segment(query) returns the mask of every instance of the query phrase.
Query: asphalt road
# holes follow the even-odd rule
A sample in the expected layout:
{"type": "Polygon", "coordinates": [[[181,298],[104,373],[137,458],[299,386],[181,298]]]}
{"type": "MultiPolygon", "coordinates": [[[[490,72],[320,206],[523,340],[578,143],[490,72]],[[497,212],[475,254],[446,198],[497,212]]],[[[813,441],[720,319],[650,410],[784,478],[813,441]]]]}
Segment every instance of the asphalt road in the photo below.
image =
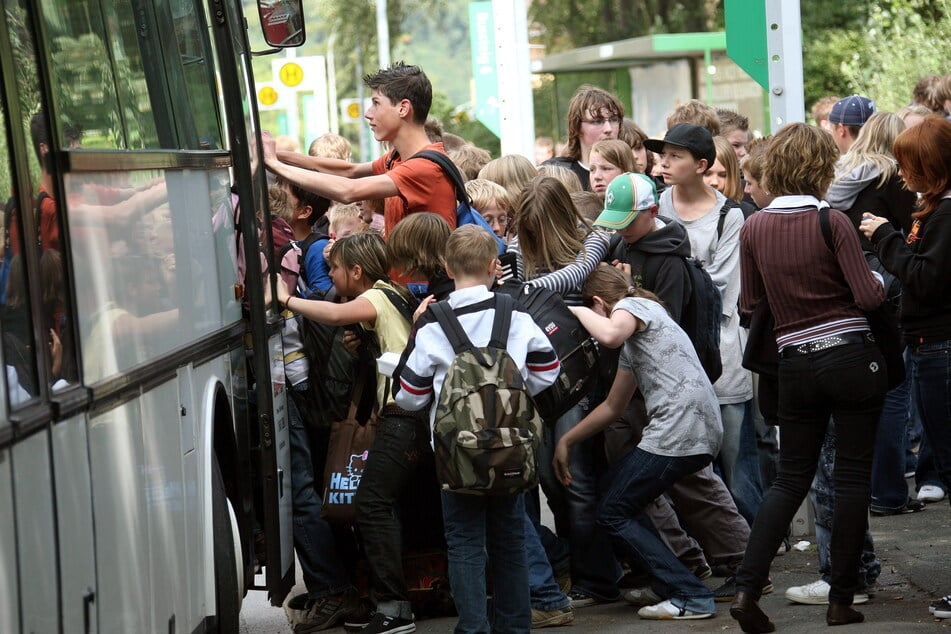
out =
{"type": "MultiPolygon", "coordinates": [[[[928,613],[927,606],[934,599],[951,592],[951,508],[946,501],[928,506],[925,511],[909,515],[871,518],[871,528],[879,558],[882,562],[882,574],[868,604],[856,607],[867,617],[864,624],[843,627],[835,632],[879,632],[893,634],[924,631],[949,631],[951,620],[936,620],[928,613]]],[[[818,578],[815,545],[811,544],[804,552],[794,551],[774,559],[771,575],[776,591],[763,597],[761,605],[774,622],[779,632],[810,633],[825,629],[825,607],[792,604],[782,595],[787,587],[813,582],[818,578]]],[[[719,604],[715,618],[698,621],[667,622],[646,621],[637,617],[635,608],[620,602],[577,610],[573,627],[551,629],[568,632],[603,632],[609,634],[628,634],[632,627],[641,632],[741,632],[728,613],[728,603],[719,604]]],[[[282,610],[268,606],[262,593],[254,592],[247,597],[242,612],[241,634],[283,634],[291,631],[282,610]]],[[[417,622],[417,631],[423,633],[452,632],[454,619],[444,618],[417,622]]],[[[722,583],[722,579],[712,578],[706,581],[712,588],[722,583]]],[[[300,582],[292,594],[304,591],[300,582]]]]}

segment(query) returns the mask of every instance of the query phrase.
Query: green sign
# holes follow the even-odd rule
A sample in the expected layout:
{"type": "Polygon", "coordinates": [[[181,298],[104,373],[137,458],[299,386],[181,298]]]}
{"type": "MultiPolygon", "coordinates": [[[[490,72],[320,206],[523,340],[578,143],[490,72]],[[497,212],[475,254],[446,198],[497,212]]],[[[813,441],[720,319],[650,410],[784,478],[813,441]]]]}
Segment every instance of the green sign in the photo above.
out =
{"type": "Polygon", "coordinates": [[[765,0],[724,0],[725,16],[726,44],[728,56],[758,83],[768,91],[768,73],[767,32],[765,0]]]}
{"type": "Polygon", "coordinates": [[[496,60],[495,32],[492,5],[491,1],[469,2],[470,38],[475,95],[475,117],[496,136],[500,136],[501,123],[499,108],[498,82],[496,60]]]}

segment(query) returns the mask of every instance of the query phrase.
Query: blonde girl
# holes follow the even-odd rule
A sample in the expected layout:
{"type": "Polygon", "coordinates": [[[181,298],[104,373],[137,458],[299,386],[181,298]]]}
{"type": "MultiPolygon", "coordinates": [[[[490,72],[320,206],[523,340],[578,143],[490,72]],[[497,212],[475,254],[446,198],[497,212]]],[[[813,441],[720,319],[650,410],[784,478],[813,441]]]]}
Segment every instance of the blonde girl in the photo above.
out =
{"type": "MultiPolygon", "coordinates": [[[[538,176],[526,185],[517,201],[513,236],[507,250],[516,254],[516,265],[519,277],[529,285],[546,287],[560,294],[568,305],[582,305],[581,288],[585,279],[604,257],[608,244],[604,233],[592,229],[590,222],[580,216],[563,184],[552,177],[538,176]]],[[[588,410],[586,398],[550,425],[545,426],[543,443],[538,455],[542,487],[560,526],[568,526],[572,567],[572,600],[581,603],[616,600],[619,596],[610,545],[598,537],[594,521],[598,500],[596,450],[593,440],[578,448],[572,463],[576,476],[568,489],[555,479],[550,467],[551,452],[559,438],[578,423],[588,410]]]]}
{"type": "Polygon", "coordinates": [[[603,258],[607,248],[607,239],[602,232],[594,230],[590,222],[577,211],[566,188],[557,180],[551,177],[539,176],[530,181],[522,191],[517,203],[514,227],[515,237],[510,241],[509,250],[518,255],[518,277],[531,284],[550,288],[563,295],[568,303],[580,304],[581,286],[584,280],[603,258]]]}
{"type": "Polygon", "coordinates": [[[727,198],[738,202],[742,200],[744,195],[739,164],[735,151],[729,141],[721,136],[714,136],[714,142],[716,149],[716,159],[704,175],[704,182],[724,194],[727,198]]]}

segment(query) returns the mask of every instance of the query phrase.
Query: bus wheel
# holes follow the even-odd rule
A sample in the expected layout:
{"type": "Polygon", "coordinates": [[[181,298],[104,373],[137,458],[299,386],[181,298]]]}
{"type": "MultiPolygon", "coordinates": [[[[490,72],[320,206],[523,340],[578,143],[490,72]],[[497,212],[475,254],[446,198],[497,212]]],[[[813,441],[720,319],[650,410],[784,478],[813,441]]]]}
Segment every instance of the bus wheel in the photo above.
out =
{"type": "Polygon", "coordinates": [[[236,634],[239,630],[239,616],[243,594],[240,574],[243,566],[241,553],[238,548],[240,541],[236,518],[231,504],[227,496],[217,459],[214,457],[212,464],[213,522],[217,630],[220,634],[236,634]]]}

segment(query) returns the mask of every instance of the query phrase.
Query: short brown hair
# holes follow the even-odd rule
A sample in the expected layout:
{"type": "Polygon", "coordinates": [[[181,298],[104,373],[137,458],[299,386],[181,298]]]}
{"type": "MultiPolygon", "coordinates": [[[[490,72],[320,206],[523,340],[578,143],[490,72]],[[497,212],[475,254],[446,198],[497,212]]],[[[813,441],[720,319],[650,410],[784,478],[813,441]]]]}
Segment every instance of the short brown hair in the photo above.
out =
{"type": "Polygon", "coordinates": [[[495,235],[483,228],[473,224],[468,224],[457,228],[450,235],[446,243],[445,261],[447,269],[451,271],[454,276],[472,276],[482,274],[489,263],[498,258],[498,245],[495,235]]]}
{"type": "Polygon", "coordinates": [[[604,204],[597,194],[591,191],[575,192],[570,194],[571,199],[580,215],[588,219],[589,221],[594,222],[603,210],[604,204]]]}
{"type": "Polygon", "coordinates": [[[364,76],[364,83],[372,90],[377,90],[389,99],[394,105],[405,99],[411,103],[413,108],[413,122],[417,125],[424,126],[432,104],[432,84],[420,67],[413,65],[408,65],[401,61],[397,61],[387,68],[379,70],[375,73],[364,76]]]}
{"type": "Polygon", "coordinates": [[[735,130],[740,130],[747,133],[749,132],[749,119],[745,116],[735,111],[731,110],[718,108],[716,110],[720,123],[720,136],[726,137],[735,130]]]}
{"type": "Polygon", "coordinates": [[[944,108],[943,102],[938,97],[938,86],[941,81],[941,77],[937,75],[931,74],[923,76],[917,81],[913,91],[913,102],[921,105],[927,108],[932,112],[941,112],[944,108]]]}
{"type": "Polygon", "coordinates": [[[768,145],[768,157],[764,172],[765,189],[775,196],[792,195],[810,195],[822,199],[834,178],[836,163],[839,157],[839,152],[832,137],[821,129],[801,122],[789,123],[778,131],[768,145]]]}
{"type": "Polygon", "coordinates": [[[840,99],[838,96],[826,96],[816,101],[811,110],[812,117],[816,125],[818,125],[823,121],[828,121],[832,108],[840,99]]]}
{"type": "Polygon", "coordinates": [[[592,145],[591,152],[597,152],[604,160],[618,168],[623,172],[636,172],[632,148],[629,144],[621,140],[601,140],[592,145]]]}
{"type": "Polygon", "coordinates": [[[747,153],[740,162],[741,170],[747,172],[751,178],[758,182],[762,180],[765,165],[768,153],[767,152],[769,142],[772,138],[771,134],[763,137],[752,139],[747,148],[747,153]]]}
{"type": "Polygon", "coordinates": [[[461,147],[448,151],[449,157],[459,169],[465,181],[472,180],[477,178],[481,169],[491,160],[491,156],[489,152],[483,149],[470,144],[466,144],[461,147]]]}
{"type": "Polygon", "coordinates": [[[712,136],[716,136],[720,134],[720,120],[716,110],[712,107],[697,99],[691,99],[676,107],[672,113],[667,117],[666,123],[668,130],[678,123],[688,123],[700,126],[708,130],[712,136]]]}
{"type": "Polygon", "coordinates": [[[444,268],[444,252],[451,231],[445,219],[437,214],[428,212],[421,212],[408,215],[394,226],[387,238],[387,252],[390,265],[395,269],[410,275],[418,273],[429,279],[444,268]]]}

